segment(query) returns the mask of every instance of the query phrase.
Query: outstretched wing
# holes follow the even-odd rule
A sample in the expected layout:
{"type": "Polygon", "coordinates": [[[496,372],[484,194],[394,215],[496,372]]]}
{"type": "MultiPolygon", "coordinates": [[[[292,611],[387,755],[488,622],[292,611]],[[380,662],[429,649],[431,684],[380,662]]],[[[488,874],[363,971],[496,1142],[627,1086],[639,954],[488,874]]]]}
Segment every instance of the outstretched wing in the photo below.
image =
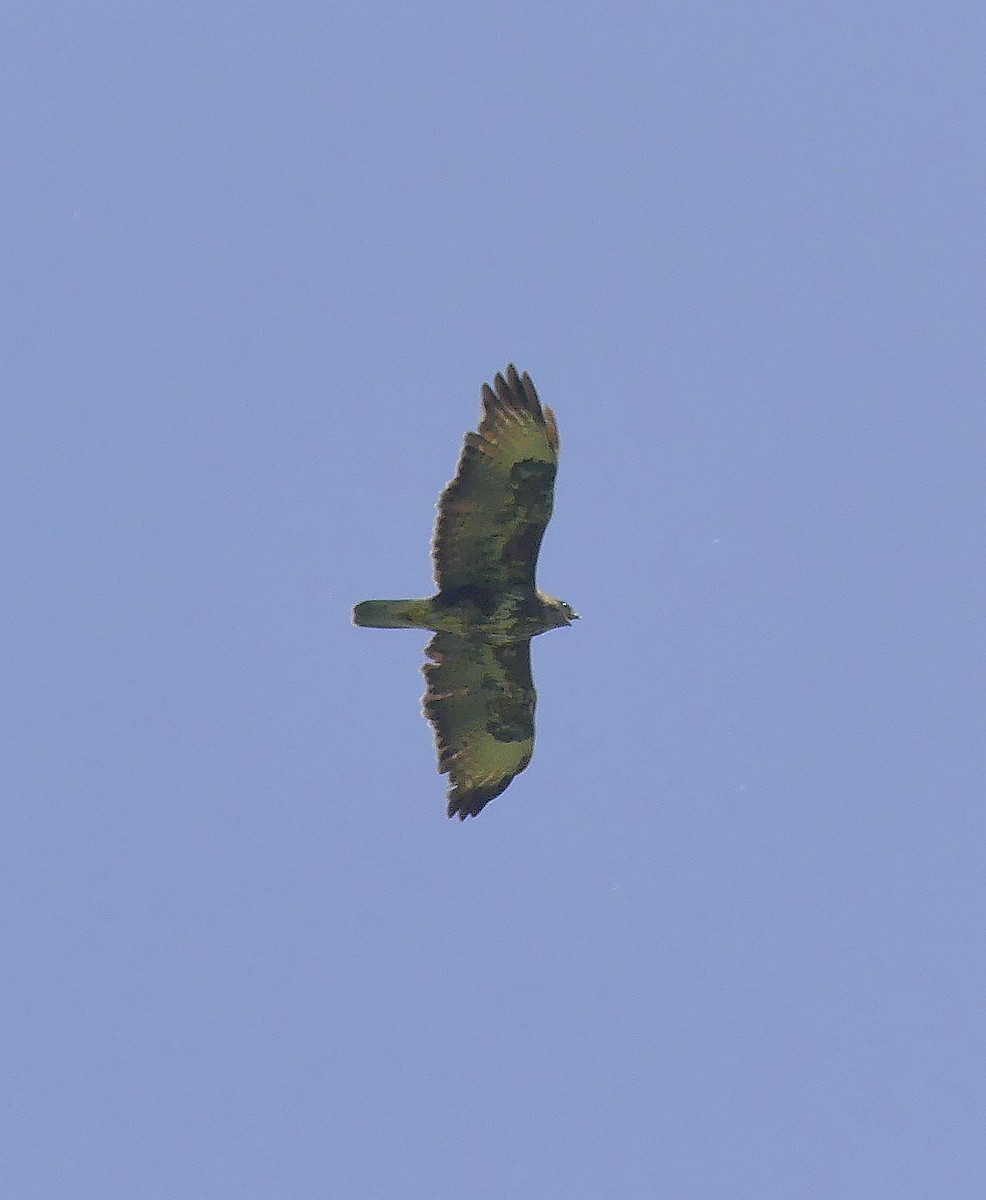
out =
{"type": "Polygon", "coordinates": [[[474,816],[506,788],[514,777],[528,766],[533,750],[536,695],[531,674],[529,640],[500,645],[439,632],[425,648],[429,661],[423,668],[427,683],[423,710],[434,727],[440,772],[450,774],[448,816],[474,816]]]}
{"type": "Polygon", "coordinates": [[[512,363],[503,374],[496,375],[493,389],[484,383],[482,394],[484,413],[478,431],[467,433],[455,476],[441,494],[433,550],[436,583],[442,590],[472,585],[504,590],[512,586],[534,586],[535,567],[544,531],[551,515],[559,446],[556,423],[549,407],[542,407],[530,377],[525,373],[521,378],[512,363]]]}

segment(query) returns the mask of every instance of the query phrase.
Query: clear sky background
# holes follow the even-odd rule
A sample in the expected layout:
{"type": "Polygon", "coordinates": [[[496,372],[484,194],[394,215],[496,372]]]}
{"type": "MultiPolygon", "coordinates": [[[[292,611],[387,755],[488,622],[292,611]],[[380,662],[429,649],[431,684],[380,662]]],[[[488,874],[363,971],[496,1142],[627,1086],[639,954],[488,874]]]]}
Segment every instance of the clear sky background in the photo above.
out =
{"type": "Polygon", "coordinates": [[[2,1194],[16,1200],[335,1197],[412,1200],[792,1200],[980,1200],[986,1193],[984,526],[986,242],[986,11],[981,3],[601,3],[133,4],[10,4],[1,19],[3,156],[4,803],[0,847],[2,1194]],[[479,411],[479,385],[510,360],[529,372],[559,419],[564,454],[539,579],[584,618],[535,642],[539,744],[531,767],[476,820],[450,823],[420,700],[423,634],[353,629],[349,608],[364,597],[428,594],[433,504],[479,411]]]}

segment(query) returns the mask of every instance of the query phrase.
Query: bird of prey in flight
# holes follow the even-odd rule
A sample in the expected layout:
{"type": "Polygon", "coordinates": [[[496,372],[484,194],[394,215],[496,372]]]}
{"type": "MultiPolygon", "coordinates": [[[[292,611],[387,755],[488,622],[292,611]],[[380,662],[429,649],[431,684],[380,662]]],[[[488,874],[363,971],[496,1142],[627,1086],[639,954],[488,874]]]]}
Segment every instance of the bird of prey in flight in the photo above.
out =
{"type": "Polygon", "coordinates": [[[482,389],[483,416],[477,432],[467,432],[455,476],[441,494],[432,549],[437,595],[424,599],[362,601],[352,610],[355,625],[379,628],[424,628],[435,632],[426,649],[424,712],[434,728],[440,773],[449,775],[448,816],[475,816],[529,765],[533,750],[536,694],[531,674],[530,643],[534,636],[578,619],[571,606],[536,589],[535,569],[542,538],[551,515],[559,448],[557,428],[551,409],[542,406],[528,373],[519,376],[513,364],[482,389]]]}

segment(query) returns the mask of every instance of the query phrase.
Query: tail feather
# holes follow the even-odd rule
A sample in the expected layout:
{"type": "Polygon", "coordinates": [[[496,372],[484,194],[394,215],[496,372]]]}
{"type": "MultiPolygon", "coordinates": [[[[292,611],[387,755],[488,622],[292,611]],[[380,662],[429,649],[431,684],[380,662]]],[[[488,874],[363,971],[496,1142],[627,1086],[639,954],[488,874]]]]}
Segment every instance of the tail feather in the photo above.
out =
{"type": "Polygon", "coordinates": [[[369,600],[358,603],[353,609],[352,620],[358,626],[381,628],[403,628],[414,627],[427,628],[430,615],[430,602],[426,599],[411,599],[409,600],[369,600]]]}

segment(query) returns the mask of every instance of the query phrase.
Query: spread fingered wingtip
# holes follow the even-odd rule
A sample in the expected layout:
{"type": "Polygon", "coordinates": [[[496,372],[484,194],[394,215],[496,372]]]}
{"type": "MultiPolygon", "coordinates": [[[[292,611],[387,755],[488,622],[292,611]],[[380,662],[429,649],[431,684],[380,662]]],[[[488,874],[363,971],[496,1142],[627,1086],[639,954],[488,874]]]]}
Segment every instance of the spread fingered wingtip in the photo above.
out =
{"type": "Polygon", "coordinates": [[[515,365],[511,362],[504,370],[495,375],[492,384],[484,384],[482,390],[482,398],[485,411],[489,414],[496,410],[511,410],[529,415],[542,424],[547,423],[536,389],[528,373],[519,374],[515,365]]]}
{"type": "Polygon", "coordinates": [[[457,816],[463,822],[467,816],[477,816],[487,804],[504,792],[514,776],[510,775],[505,779],[486,786],[479,786],[464,790],[456,785],[449,794],[447,814],[449,818],[457,816]]]}

